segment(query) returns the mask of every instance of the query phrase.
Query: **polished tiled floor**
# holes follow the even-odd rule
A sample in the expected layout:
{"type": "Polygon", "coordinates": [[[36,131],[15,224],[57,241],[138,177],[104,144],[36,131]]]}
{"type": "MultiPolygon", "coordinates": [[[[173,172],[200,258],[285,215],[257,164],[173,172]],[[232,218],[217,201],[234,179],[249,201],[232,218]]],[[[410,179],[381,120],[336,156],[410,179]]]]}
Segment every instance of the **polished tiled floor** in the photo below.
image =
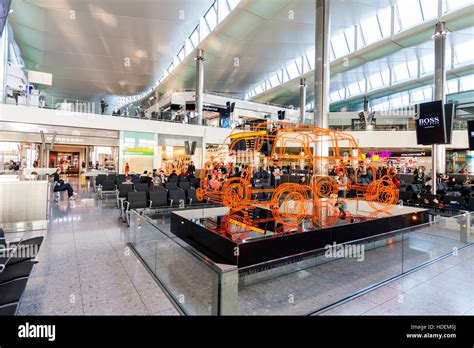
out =
{"type": "Polygon", "coordinates": [[[471,246],[461,250],[456,255],[452,255],[417,271],[409,274],[350,301],[326,311],[322,315],[464,315],[474,315],[474,246],[471,246]]]}
{"type": "MultiPolygon", "coordinates": [[[[74,185],[79,193],[75,202],[62,201],[53,205],[49,227],[39,257],[39,264],[35,266],[19,309],[19,314],[28,315],[155,315],[175,315],[179,313],[141,263],[125,244],[129,230],[119,219],[113,196],[99,202],[88,189],[79,189],[76,181],[74,185]]],[[[412,235],[403,242],[371,249],[363,263],[345,259],[308,268],[273,280],[249,282],[239,285],[239,314],[305,314],[322,307],[376,282],[400,273],[400,267],[409,265],[399,261],[419,263],[445,252],[446,248],[458,247],[458,226],[453,229],[442,230],[443,237],[421,231],[412,235]],[[295,300],[289,306],[289,295],[295,300]]],[[[474,314],[474,246],[459,251],[458,256],[451,256],[323,313],[324,315],[427,314],[474,314]]],[[[168,278],[169,282],[190,299],[193,309],[190,313],[200,314],[209,313],[211,280],[195,267],[168,242],[164,240],[159,243],[143,243],[142,250],[145,259],[148,251],[155,255],[154,249],[159,248],[162,259],[153,258],[155,271],[168,278]]]]}
{"type": "Polygon", "coordinates": [[[49,227],[38,257],[39,263],[35,265],[19,308],[19,314],[26,315],[178,315],[176,309],[141,263],[125,244],[128,228],[118,219],[118,211],[115,207],[115,200],[110,196],[102,201],[96,200],[88,189],[79,189],[77,180],[72,183],[78,193],[74,202],[67,202],[65,193],[60,203],[53,203],[49,227]]]}

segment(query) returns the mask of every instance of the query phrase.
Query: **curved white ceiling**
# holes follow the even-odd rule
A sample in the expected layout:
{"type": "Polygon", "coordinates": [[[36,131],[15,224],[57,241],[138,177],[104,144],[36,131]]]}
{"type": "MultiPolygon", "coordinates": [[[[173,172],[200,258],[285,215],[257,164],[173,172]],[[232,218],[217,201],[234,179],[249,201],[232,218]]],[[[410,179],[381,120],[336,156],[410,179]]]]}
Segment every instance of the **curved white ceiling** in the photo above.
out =
{"type": "Polygon", "coordinates": [[[149,87],[168,64],[185,39],[198,23],[200,19],[212,4],[213,0],[67,0],[13,0],[12,7],[14,12],[8,17],[27,68],[52,73],[53,77],[53,86],[46,89],[50,94],[89,99],[97,96],[112,95],[129,95],[139,93],[149,87]]]}

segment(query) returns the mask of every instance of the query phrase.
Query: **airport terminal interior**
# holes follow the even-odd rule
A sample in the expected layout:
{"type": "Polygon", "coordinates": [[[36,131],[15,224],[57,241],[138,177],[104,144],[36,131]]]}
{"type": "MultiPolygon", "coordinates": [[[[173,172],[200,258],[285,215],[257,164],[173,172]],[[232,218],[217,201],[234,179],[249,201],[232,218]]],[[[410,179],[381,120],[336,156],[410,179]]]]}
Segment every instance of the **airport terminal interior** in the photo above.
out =
{"type": "Polygon", "coordinates": [[[0,316],[147,316],[304,315],[333,316],[474,315],[474,1],[463,0],[0,0],[0,316]]]}

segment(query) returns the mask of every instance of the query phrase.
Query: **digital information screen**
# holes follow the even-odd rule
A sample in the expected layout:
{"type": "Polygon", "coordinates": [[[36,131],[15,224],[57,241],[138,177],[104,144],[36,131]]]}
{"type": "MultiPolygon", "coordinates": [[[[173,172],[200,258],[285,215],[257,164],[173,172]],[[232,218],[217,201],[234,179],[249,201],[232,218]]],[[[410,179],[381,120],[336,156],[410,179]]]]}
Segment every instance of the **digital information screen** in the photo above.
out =
{"type": "Polygon", "coordinates": [[[470,120],[472,121],[468,121],[468,134],[469,146],[469,150],[474,151],[474,120],[470,120]]]}
{"type": "Polygon", "coordinates": [[[432,101],[434,102],[423,103],[418,105],[416,127],[417,141],[418,145],[422,145],[445,144],[447,139],[444,112],[444,106],[442,101],[432,101]]]}

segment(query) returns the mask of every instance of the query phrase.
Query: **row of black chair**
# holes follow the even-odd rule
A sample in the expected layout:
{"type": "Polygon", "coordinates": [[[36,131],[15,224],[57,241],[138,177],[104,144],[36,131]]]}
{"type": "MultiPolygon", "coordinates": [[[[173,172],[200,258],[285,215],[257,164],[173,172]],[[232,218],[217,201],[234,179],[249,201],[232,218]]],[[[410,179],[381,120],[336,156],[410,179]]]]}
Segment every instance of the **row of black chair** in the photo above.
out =
{"type": "MultiPolygon", "coordinates": [[[[99,198],[102,199],[104,194],[111,194],[116,192],[119,188],[119,186],[125,182],[125,175],[117,175],[119,176],[112,175],[108,176],[104,175],[99,175],[97,178],[95,189],[98,194],[99,198]]],[[[195,178],[181,177],[172,177],[173,180],[165,183],[164,187],[171,190],[180,189],[187,190],[191,188],[195,188],[199,187],[199,179],[195,178]]],[[[140,183],[140,178],[137,174],[132,177],[132,182],[134,186],[134,191],[147,191],[153,189],[146,183],[140,183]]]]}
{"type": "Polygon", "coordinates": [[[0,259],[0,315],[15,315],[21,298],[26,287],[29,277],[34,265],[38,262],[34,260],[39,249],[43,241],[43,237],[37,237],[25,240],[19,242],[6,244],[5,239],[4,231],[0,228],[0,249],[3,255],[0,259]],[[6,255],[10,253],[13,255],[6,255]]]}
{"type": "Polygon", "coordinates": [[[160,190],[144,192],[146,191],[135,192],[137,191],[131,191],[126,194],[126,198],[122,201],[121,208],[121,215],[123,220],[129,225],[130,221],[130,212],[134,209],[154,208],[177,207],[183,207],[191,205],[195,205],[205,203],[197,200],[196,195],[196,191],[193,189],[183,190],[179,189],[175,190],[160,189],[160,190]]]}
{"type": "Polygon", "coordinates": [[[399,199],[404,202],[410,204],[423,204],[423,202],[426,198],[431,204],[435,198],[441,203],[445,205],[450,205],[453,207],[457,207],[460,209],[467,209],[471,211],[474,210],[474,197],[465,197],[460,195],[446,194],[439,194],[433,195],[432,193],[424,192],[407,191],[403,190],[399,190],[399,199]]]}

